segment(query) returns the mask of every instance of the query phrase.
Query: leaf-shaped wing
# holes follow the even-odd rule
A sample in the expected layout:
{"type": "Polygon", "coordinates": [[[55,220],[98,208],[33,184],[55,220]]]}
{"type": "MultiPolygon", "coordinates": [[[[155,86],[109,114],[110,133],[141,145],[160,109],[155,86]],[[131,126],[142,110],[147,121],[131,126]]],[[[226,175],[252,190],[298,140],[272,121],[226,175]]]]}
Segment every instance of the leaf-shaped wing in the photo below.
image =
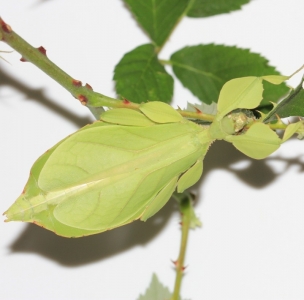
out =
{"type": "Polygon", "coordinates": [[[262,159],[270,155],[280,147],[281,140],[273,130],[269,126],[262,123],[256,123],[251,126],[246,133],[241,135],[235,136],[231,135],[226,137],[225,140],[232,143],[238,150],[242,152],[246,155],[252,158],[257,159],[262,159]]]}
{"type": "Polygon", "coordinates": [[[97,122],[82,129],[59,143],[46,153],[34,164],[29,181],[24,192],[6,213],[8,220],[18,220],[36,223],[61,235],[75,237],[100,232],[126,224],[144,215],[144,219],[162,207],[170,197],[167,191],[161,195],[161,191],[171,183],[194,164],[197,160],[205,155],[210,142],[205,129],[189,121],[184,120],[180,122],[163,124],[154,124],[150,126],[134,126],[112,125],[102,122],[97,122]],[[153,199],[157,199],[150,211],[145,215],[153,199]]]}

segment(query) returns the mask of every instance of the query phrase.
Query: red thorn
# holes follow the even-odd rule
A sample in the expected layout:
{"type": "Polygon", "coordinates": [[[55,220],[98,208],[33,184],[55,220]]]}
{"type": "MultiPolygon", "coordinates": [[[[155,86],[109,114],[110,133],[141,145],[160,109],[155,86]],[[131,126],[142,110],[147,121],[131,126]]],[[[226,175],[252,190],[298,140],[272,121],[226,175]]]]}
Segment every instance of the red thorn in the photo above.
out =
{"type": "Polygon", "coordinates": [[[11,33],[12,31],[12,27],[11,29],[10,25],[6,24],[0,17],[0,24],[4,32],[5,31],[7,33],[11,33]]]}
{"type": "Polygon", "coordinates": [[[21,57],[20,60],[22,62],[29,62],[23,57],[21,57]]]}
{"type": "Polygon", "coordinates": [[[198,114],[202,114],[202,111],[200,110],[196,107],[194,107],[196,111],[198,114]]]}
{"type": "Polygon", "coordinates": [[[26,190],[25,187],[22,192],[22,194],[25,194],[26,190]]]}
{"type": "Polygon", "coordinates": [[[85,87],[88,89],[93,90],[92,86],[87,83],[86,83],[85,87]]]}
{"type": "Polygon", "coordinates": [[[39,52],[40,52],[44,55],[46,56],[46,49],[42,46],[41,46],[37,48],[39,52]]]}
{"type": "Polygon", "coordinates": [[[130,101],[125,98],[123,99],[123,103],[127,105],[128,104],[130,104],[130,101]]]}
{"type": "Polygon", "coordinates": [[[82,86],[82,82],[78,80],[74,79],[73,78],[72,83],[73,85],[78,87],[82,86]]]}
{"type": "Polygon", "coordinates": [[[87,105],[88,100],[84,95],[80,95],[79,94],[78,99],[81,103],[83,105],[87,105]]]}
{"type": "Polygon", "coordinates": [[[178,260],[174,261],[175,260],[171,260],[172,262],[175,266],[176,268],[178,264],[178,260]]]}
{"type": "Polygon", "coordinates": [[[183,266],[182,269],[183,272],[187,267],[188,266],[183,266]]]}
{"type": "Polygon", "coordinates": [[[182,226],[183,224],[183,222],[179,222],[179,225],[182,226]]]}

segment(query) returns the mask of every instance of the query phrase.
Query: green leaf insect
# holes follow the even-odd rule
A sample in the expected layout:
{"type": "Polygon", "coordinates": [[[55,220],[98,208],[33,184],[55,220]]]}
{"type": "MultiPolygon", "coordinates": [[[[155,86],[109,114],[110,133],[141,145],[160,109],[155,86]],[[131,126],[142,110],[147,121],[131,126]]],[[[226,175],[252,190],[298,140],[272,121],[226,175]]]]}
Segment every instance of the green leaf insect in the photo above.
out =
{"type": "MultiPolygon", "coordinates": [[[[282,141],[271,128],[260,120],[256,120],[249,109],[257,107],[261,101],[263,89],[262,79],[277,84],[288,78],[281,76],[267,76],[263,77],[249,77],[234,79],[226,83],[221,90],[214,122],[209,126],[199,125],[184,118],[168,104],[156,101],[140,104],[138,110],[123,108],[112,109],[102,113],[99,121],[86,126],[60,142],[41,156],[34,164],[31,170],[30,177],[23,192],[13,205],[5,213],[8,221],[21,221],[34,223],[65,237],[77,237],[99,233],[127,224],[138,219],[145,221],[159,211],[167,202],[175,190],[180,193],[195,184],[201,176],[203,169],[203,160],[210,145],[215,139],[224,139],[249,157],[261,159],[269,155],[279,148],[282,141]]],[[[303,136],[304,128],[302,124],[289,126],[283,139],[284,142],[295,133],[303,136]]]]}
{"type": "Polygon", "coordinates": [[[147,220],[163,207],[169,199],[176,188],[180,192],[194,184],[200,177],[202,170],[202,161],[212,141],[205,128],[185,119],[170,106],[161,102],[143,103],[138,111],[123,108],[110,110],[101,115],[101,120],[86,126],[60,142],[44,154],[34,163],[29,180],[25,187],[24,191],[6,213],[7,221],[19,221],[32,222],[65,237],[78,237],[102,232],[131,222],[136,219],[147,220]]]}

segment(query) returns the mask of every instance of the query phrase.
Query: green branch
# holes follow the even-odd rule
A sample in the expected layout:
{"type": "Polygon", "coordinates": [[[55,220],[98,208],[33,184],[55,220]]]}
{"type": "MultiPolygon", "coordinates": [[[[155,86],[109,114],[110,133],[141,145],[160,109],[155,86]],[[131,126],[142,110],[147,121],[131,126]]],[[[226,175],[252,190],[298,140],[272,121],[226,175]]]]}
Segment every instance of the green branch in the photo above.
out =
{"type": "Polygon", "coordinates": [[[179,196],[177,199],[180,205],[180,209],[182,216],[181,222],[182,230],[182,235],[179,254],[178,259],[174,263],[176,267],[176,276],[174,289],[171,300],[180,300],[180,291],[182,279],[185,267],[184,266],[185,257],[189,231],[191,223],[191,216],[192,206],[190,194],[186,193],[179,196]]]}
{"type": "MultiPolygon", "coordinates": [[[[46,56],[46,51],[43,47],[35,48],[28,43],[12,30],[11,27],[0,18],[0,39],[22,55],[21,61],[25,61],[33,63],[37,67],[52,78],[58,83],[71,93],[74,98],[78,99],[81,103],[89,108],[104,107],[138,109],[140,104],[133,103],[127,100],[118,100],[93,91],[89,84],[82,85],[81,81],[75,79],[61,69],[46,56]]],[[[190,112],[179,110],[178,111],[182,116],[211,122],[214,118],[213,116],[204,114],[200,112],[190,112]]]]}
{"type": "MultiPolygon", "coordinates": [[[[138,110],[140,105],[127,100],[118,100],[93,91],[89,84],[83,85],[81,81],[75,79],[61,69],[46,56],[46,51],[43,47],[35,48],[28,43],[12,30],[11,27],[0,18],[0,39],[22,55],[21,61],[25,61],[33,63],[37,67],[52,78],[72,94],[73,97],[79,100],[82,104],[86,106],[94,113],[94,108],[104,107],[119,108],[129,108],[138,110]]],[[[177,111],[185,118],[195,119],[210,122],[214,121],[214,116],[206,114],[200,111],[195,112],[178,109],[177,111]]],[[[280,129],[284,129],[288,126],[282,123],[275,124],[268,124],[273,130],[280,129]]],[[[161,63],[166,64],[172,64],[172,61],[161,60],[161,63]]]]}
{"type": "MultiPolygon", "coordinates": [[[[75,79],[61,69],[46,56],[46,51],[43,47],[35,48],[28,43],[12,30],[11,27],[0,18],[0,39],[22,55],[21,61],[25,61],[33,63],[37,67],[52,78],[62,86],[84,105],[91,107],[99,107],[103,106],[110,107],[126,107],[126,101],[120,101],[116,99],[108,97],[99,93],[94,92],[89,84],[82,85],[81,81],[75,79]]],[[[138,108],[132,104],[128,103],[130,108],[138,108]]]]}

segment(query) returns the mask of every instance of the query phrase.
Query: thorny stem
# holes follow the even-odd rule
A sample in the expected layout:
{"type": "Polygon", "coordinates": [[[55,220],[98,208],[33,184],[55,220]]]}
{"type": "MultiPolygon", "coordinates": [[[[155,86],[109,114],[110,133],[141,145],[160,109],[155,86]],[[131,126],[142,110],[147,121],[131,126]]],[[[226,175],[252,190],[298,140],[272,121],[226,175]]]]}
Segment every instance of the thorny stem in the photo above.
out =
{"type": "Polygon", "coordinates": [[[191,199],[188,195],[184,194],[184,197],[179,201],[180,203],[180,209],[182,216],[181,222],[182,230],[182,236],[180,246],[180,250],[178,258],[176,262],[174,262],[175,266],[176,266],[176,276],[174,289],[171,300],[179,300],[180,298],[180,291],[183,274],[185,267],[184,268],[184,263],[189,232],[191,219],[191,199]]]}
{"type": "MultiPolygon", "coordinates": [[[[0,39],[22,55],[22,61],[27,61],[32,63],[52,78],[61,85],[83,104],[89,108],[103,107],[139,109],[140,104],[134,103],[127,100],[118,100],[93,91],[89,84],[83,86],[81,81],[75,79],[66,73],[50,60],[46,55],[46,51],[43,47],[35,48],[28,43],[12,30],[11,27],[0,18],[0,39]]],[[[201,113],[202,112],[195,112],[183,111],[179,109],[178,111],[182,116],[211,122],[214,118],[214,116],[201,113]]]]}
{"type": "Polygon", "coordinates": [[[114,107],[121,107],[122,101],[117,101],[117,100],[95,92],[92,89],[87,83],[84,87],[80,81],[75,79],[66,73],[50,60],[46,55],[46,51],[43,47],[35,48],[33,47],[14,32],[8,24],[6,24],[0,17],[0,38],[15,50],[22,55],[21,61],[27,61],[32,63],[35,65],[61,85],[67,90],[84,105],[95,107],[105,106],[114,107]]]}
{"type": "MultiPolygon", "coordinates": [[[[81,81],[75,79],[66,73],[50,60],[46,55],[46,51],[43,47],[35,48],[28,43],[12,30],[10,26],[4,22],[2,18],[0,18],[0,40],[6,43],[22,55],[21,61],[27,61],[32,63],[52,78],[62,86],[84,105],[86,106],[94,113],[94,108],[106,107],[117,108],[128,108],[138,110],[140,105],[127,100],[121,100],[115,99],[93,91],[89,84],[82,85],[81,81]]],[[[177,111],[185,118],[195,119],[210,122],[214,121],[214,115],[205,114],[198,110],[195,112],[178,109],[177,111]]],[[[284,129],[288,126],[282,123],[268,125],[273,129],[284,129]]],[[[166,64],[172,64],[172,61],[161,60],[161,63],[166,64]]]]}

